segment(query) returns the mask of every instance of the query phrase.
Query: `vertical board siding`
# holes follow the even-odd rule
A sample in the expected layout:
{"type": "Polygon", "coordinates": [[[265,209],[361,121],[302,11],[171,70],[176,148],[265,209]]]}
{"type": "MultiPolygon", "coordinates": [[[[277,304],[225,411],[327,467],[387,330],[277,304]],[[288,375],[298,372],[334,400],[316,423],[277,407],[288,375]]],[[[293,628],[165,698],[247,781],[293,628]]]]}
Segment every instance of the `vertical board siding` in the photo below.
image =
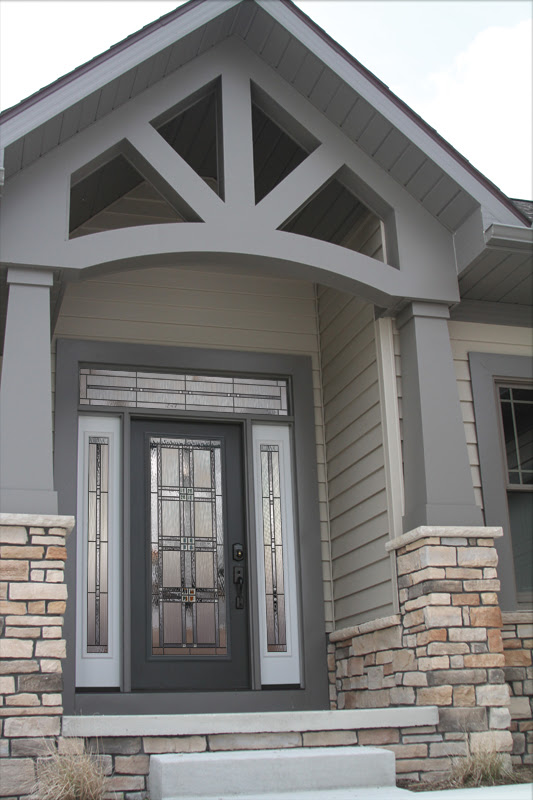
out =
{"type": "Polygon", "coordinates": [[[219,348],[306,355],[312,357],[324,583],[327,627],[332,628],[331,566],[329,555],[329,526],[327,500],[324,433],[315,290],[314,284],[308,282],[208,272],[198,269],[154,268],[119,273],[71,284],[67,287],[55,331],[55,337],[76,338],[118,342],[145,343],[160,345],[219,348]]]}
{"type": "Polygon", "coordinates": [[[533,358],[533,346],[530,329],[517,327],[455,321],[449,321],[449,330],[458,388],[473,481],[477,504],[483,509],[483,502],[475,421],[468,356],[469,352],[482,352],[507,355],[518,355],[533,358]]]}
{"type": "Polygon", "coordinates": [[[384,547],[389,538],[384,460],[373,306],[347,294],[320,286],[318,293],[318,302],[324,406],[335,623],[337,629],[393,613],[393,591],[390,559],[384,547]]]}

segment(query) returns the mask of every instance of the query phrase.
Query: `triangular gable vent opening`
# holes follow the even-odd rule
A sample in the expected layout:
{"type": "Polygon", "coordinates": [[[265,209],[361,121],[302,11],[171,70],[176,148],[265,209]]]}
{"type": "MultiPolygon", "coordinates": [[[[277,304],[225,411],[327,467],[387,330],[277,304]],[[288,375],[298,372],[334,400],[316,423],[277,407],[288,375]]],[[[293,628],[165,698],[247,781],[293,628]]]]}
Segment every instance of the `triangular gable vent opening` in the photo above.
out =
{"type": "Polygon", "coordinates": [[[329,182],[278,229],[284,231],[299,234],[330,243],[342,246],[353,251],[362,253],[384,262],[383,231],[381,220],[372,212],[353,194],[335,178],[329,182]]]}
{"type": "Polygon", "coordinates": [[[310,151],[305,149],[299,144],[253,102],[252,109],[253,149],[254,169],[255,200],[257,204],[290,173],[306,159],[310,151]]]}
{"type": "Polygon", "coordinates": [[[73,239],[94,233],[142,225],[197,221],[197,218],[188,219],[171,206],[163,197],[138,171],[125,156],[119,154],[99,167],[82,179],[72,185],[70,195],[69,239],[73,239]]]}
{"type": "Polygon", "coordinates": [[[151,124],[172,148],[207,184],[211,189],[223,199],[223,184],[221,170],[221,137],[218,132],[221,131],[219,86],[203,91],[200,99],[189,98],[186,108],[168,118],[168,113],[154,121],[151,124]]]}

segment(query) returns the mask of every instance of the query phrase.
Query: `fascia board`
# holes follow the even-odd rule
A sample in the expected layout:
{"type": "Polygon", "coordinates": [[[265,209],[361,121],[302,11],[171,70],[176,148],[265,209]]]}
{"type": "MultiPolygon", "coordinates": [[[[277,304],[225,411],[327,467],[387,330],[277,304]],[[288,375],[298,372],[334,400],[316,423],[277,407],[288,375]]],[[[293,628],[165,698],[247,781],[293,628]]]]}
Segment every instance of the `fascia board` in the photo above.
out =
{"type": "Polygon", "coordinates": [[[127,45],[117,53],[102,54],[102,61],[78,76],[74,76],[63,86],[58,87],[54,92],[36,100],[31,105],[0,124],[0,146],[4,148],[100,88],[126,72],[239,4],[243,0],[205,0],[195,7],[188,9],[186,13],[177,16],[169,22],[144,36],[138,41],[127,45]]]}
{"type": "Polygon", "coordinates": [[[470,195],[504,222],[514,222],[522,216],[519,212],[514,213],[502,202],[450,153],[402,109],[381,89],[337,51],[305,22],[282,0],[254,0],[258,5],[288,31],[292,36],[313,53],[370,104],[451,177],[470,195]]]}

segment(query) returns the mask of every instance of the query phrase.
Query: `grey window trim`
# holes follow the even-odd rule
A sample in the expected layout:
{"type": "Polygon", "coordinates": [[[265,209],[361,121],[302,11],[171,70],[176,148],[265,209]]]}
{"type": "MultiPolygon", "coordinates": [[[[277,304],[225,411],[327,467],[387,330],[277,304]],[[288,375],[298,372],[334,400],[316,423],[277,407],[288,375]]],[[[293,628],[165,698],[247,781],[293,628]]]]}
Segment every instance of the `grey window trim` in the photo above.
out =
{"type": "MultiPolygon", "coordinates": [[[[64,713],[187,713],[273,710],[329,708],[323,594],[312,372],[311,357],[305,356],[193,348],[186,348],[63,339],[57,341],[56,358],[55,424],[55,476],[58,492],[60,513],[76,515],[77,471],[77,422],[79,413],[98,413],[98,408],[79,405],[79,367],[89,365],[110,368],[140,367],[149,370],[203,370],[213,374],[238,373],[266,377],[289,377],[292,390],[292,417],[272,416],[271,423],[279,423],[281,418],[293,427],[295,502],[300,591],[302,614],[302,663],[303,681],[300,689],[282,688],[236,692],[175,693],[132,693],[128,691],[128,671],[126,663],[122,692],[75,692],[75,661],[73,647],[67,648],[67,658],[64,664],[64,713]]],[[[129,487],[129,420],[131,415],[161,416],[188,419],[212,419],[218,415],[168,412],[153,412],[149,409],[125,409],[102,406],[102,413],[115,413],[123,418],[124,452],[124,487],[129,487]]],[[[69,537],[66,571],[67,584],[74,588],[76,573],[76,535],[69,537]]],[[[70,591],[65,618],[65,636],[71,642],[75,642],[75,592],[70,591]]],[[[249,452],[251,415],[231,415],[233,419],[242,421],[245,438],[245,451],[249,452]]],[[[248,521],[253,531],[253,499],[248,486],[248,521]]],[[[128,499],[124,497],[123,529],[128,530],[128,499]]],[[[124,535],[123,546],[125,563],[128,559],[128,537],[124,535]]],[[[129,631],[128,608],[124,607],[124,630],[129,631]]],[[[257,420],[266,424],[270,418],[258,415],[257,420]]]]}
{"type": "Polygon", "coordinates": [[[511,383],[517,381],[533,381],[533,363],[531,359],[521,356],[471,352],[469,359],[483,496],[485,520],[487,526],[502,526],[505,535],[495,542],[499,557],[498,573],[501,583],[500,604],[503,611],[512,611],[518,608],[507,500],[507,478],[505,464],[505,457],[502,445],[499,400],[497,389],[499,383],[511,383]]]}

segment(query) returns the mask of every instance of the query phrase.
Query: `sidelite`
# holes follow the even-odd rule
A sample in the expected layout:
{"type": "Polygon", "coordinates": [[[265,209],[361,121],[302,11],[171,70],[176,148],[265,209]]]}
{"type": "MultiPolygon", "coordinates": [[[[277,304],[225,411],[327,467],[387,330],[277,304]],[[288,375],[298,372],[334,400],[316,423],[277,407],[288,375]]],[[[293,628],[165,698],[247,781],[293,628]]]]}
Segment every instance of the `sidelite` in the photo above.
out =
{"type": "Polygon", "coordinates": [[[264,550],[267,638],[267,652],[287,652],[286,635],[285,600],[284,584],[282,522],[279,453],[279,445],[260,444],[261,460],[262,509],[263,523],[263,546],[264,550]]]}
{"type": "Polygon", "coordinates": [[[87,616],[87,653],[108,653],[108,495],[109,473],[109,437],[89,436],[88,501],[87,616]]]}
{"type": "Polygon", "coordinates": [[[227,655],[226,618],[226,586],[223,526],[224,517],[221,472],[221,440],[150,437],[152,650],[152,656],[179,655],[227,655]]]}

